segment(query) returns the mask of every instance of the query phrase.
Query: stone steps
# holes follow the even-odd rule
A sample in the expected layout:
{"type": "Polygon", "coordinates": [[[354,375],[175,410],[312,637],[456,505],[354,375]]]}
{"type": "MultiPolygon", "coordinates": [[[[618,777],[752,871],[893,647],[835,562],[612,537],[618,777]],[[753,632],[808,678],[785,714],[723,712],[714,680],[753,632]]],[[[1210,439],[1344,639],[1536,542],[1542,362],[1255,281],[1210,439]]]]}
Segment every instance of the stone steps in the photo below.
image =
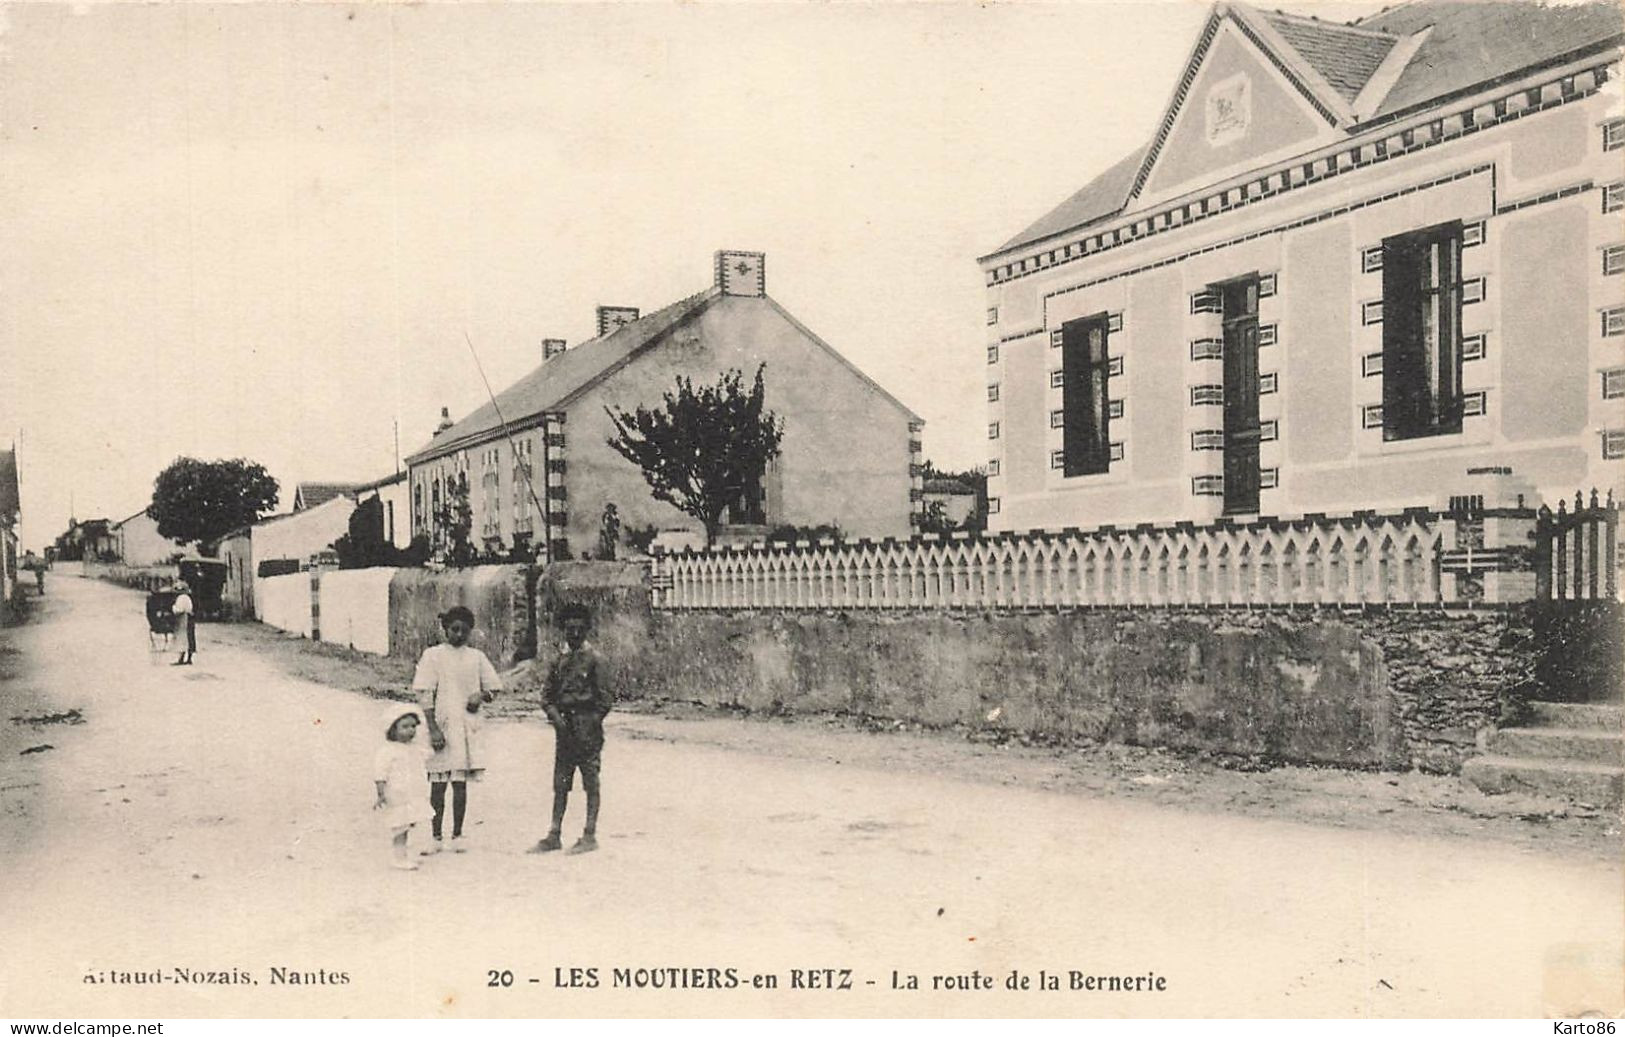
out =
{"type": "Polygon", "coordinates": [[[1490,736],[1487,754],[1467,761],[1462,768],[1462,776],[1486,793],[1528,792],[1563,796],[1577,801],[1613,809],[1620,807],[1625,789],[1625,709],[1618,705],[1533,702],[1528,726],[1498,730],[1490,736]]]}
{"type": "Polygon", "coordinates": [[[1625,735],[1605,731],[1579,728],[1544,727],[1503,728],[1490,737],[1488,751],[1495,756],[1544,760],[1559,760],[1625,766],[1625,735]]]}
{"type": "Polygon", "coordinates": [[[1480,756],[1467,761],[1462,768],[1462,776],[1484,792],[1491,794],[1517,792],[1564,796],[1572,800],[1612,809],[1620,806],[1625,777],[1625,768],[1603,764],[1493,756],[1480,756]]]}
{"type": "Polygon", "coordinates": [[[1529,727],[1542,727],[1575,728],[1608,731],[1618,734],[1625,730],[1625,709],[1618,705],[1598,704],[1579,704],[1536,701],[1530,703],[1532,715],[1529,727]]]}

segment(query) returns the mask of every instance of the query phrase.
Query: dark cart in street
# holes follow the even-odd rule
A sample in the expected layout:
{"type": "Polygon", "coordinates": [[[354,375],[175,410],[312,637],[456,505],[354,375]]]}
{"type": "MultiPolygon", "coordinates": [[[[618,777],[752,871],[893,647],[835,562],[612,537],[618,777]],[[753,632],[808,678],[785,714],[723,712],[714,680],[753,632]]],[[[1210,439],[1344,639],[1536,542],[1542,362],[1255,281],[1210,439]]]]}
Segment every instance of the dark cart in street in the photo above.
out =
{"type": "Polygon", "coordinates": [[[171,645],[176,626],[176,618],[173,610],[176,594],[173,590],[154,589],[147,594],[145,609],[149,632],[149,645],[152,650],[168,650],[171,645]]]}
{"type": "Polygon", "coordinates": [[[194,617],[198,620],[217,620],[227,618],[223,595],[227,572],[227,567],[224,562],[212,559],[186,558],[179,562],[180,578],[188,585],[194,606],[194,617]]]}

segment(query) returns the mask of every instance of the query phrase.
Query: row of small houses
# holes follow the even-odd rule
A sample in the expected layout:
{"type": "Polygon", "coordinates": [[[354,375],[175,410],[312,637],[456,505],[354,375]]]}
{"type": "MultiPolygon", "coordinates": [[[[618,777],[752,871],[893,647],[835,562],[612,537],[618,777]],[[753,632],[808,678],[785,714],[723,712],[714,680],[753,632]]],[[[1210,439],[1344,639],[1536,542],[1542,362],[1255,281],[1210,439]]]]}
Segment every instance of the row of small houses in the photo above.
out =
{"type": "MultiPolygon", "coordinates": [[[[360,503],[375,497],[379,500],[385,538],[401,548],[406,546],[405,472],[370,483],[301,482],[296,488],[292,510],[231,531],[212,542],[203,545],[181,543],[159,535],[156,522],[142,510],[116,522],[105,519],[74,520],[55,546],[56,557],[109,563],[120,567],[141,583],[174,576],[184,560],[206,566],[208,558],[222,564],[218,589],[228,615],[238,618],[256,618],[256,583],[264,577],[318,566],[335,567],[334,543],[348,532],[351,518],[360,503]]],[[[204,591],[212,599],[213,586],[204,591]]]]}
{"type": "Polygon", "coordinates": [[[410,544],[406,521],[405,472],[372,482],[359,484],[305,482],[298,485],[292,512],[231,531],[210,546],[215,557],[226,565],[222,596],[232,615],[248,619],[258,616],[256,586],[263,579],[317,565],[335,568],[334,542],[348,533],[351,519],[360,503],[376,497],[381,507],[384,539],[400,549],[410,544]]]}

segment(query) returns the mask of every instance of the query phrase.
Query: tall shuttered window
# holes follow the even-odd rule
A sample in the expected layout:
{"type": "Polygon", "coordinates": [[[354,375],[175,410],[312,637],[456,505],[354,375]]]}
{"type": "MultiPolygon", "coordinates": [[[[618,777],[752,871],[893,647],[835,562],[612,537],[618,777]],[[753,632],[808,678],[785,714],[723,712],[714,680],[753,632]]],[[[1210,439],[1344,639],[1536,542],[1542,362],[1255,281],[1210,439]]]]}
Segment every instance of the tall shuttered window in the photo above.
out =
{"type": "Polygon", "coordinates": [[[1458,220],[1383,241],[1383,399],[1382,410],[1384,440],[1402,440],[1461,432],[1463,411],[1461,311],[1462,307],[1462,226],[1458,220]]]}
{"type": "Polygon", "coordinates": [[[1063,410],[1063,474],[1067,477],[1107,472],[1110,461],[1109,409],[1108,398],[1109,362],[1107,354],[1108,316],[1102,314],[1067,322],[1062,326],[1063,410]]]}

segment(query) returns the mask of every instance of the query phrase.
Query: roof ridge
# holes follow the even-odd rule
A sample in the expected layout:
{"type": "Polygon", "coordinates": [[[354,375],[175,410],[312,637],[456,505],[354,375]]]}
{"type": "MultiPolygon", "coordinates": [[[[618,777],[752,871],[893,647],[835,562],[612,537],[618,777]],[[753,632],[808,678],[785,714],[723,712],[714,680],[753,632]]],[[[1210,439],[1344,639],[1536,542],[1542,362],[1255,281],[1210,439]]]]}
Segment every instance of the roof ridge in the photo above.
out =
{"type": "Polygon", "coordinates": [[[541,362],[481,404],[404,459],[409,466],[446,456],[482,441],[505,428],[514,429],[541,412],[531,408],[519,413],[503,413],[511,404],[534,408],[535,400],[530,397],[548,384],[549,375],[562,379],[561,388],[540,405],[542,410],[563,406],[684,321],[722,294],[719,285],[713,284],[570,348],[563,353],[541,362]],[[569,369],[584,362],[575,358],[602,349],[612,351],[608,357],[591,359],[599,365],[589,373],[569,369]],[[486,414],[484,422],[474,421],[486,414]]]}
{"type": "Polygon", "coordinates": [[[1284,11],[1278,8],[1259,12],[1266,18],[1282,18],[1319,28],[1365,36],[1393,42],[1404,38],[1398,34],[1386,30],[1369,28],[1348,23],[1324,20],[1316,17],[1284,11]]]}
{"type": "Polygon", "coordinates": [[[647,316],[620,326],[607,335],[588,340],[576,348],[582,348],[601,339],[606,339],[645,320],[664,319],[665,327],[648,327],[648,337],[635,345],[624,355],[613,359],[558,399],[556,406],[566,406],[609,375],[659,343],[680,324],[701,312],[703,305],[722,297],[721,285],[713,284],[706,288],[658,309],[647,316]]]}
{"type": "MultiPolygon", "coordinates": [[[[1423,0],[1401,0],[1401,2],[1383,7],[1379,11],[1372,14],[1362,15],[1346,24],[1352,27],[1364,28],[1358,24],[1372,18],[1373,19],[1379,18],[1394,12],[1421,2],[1423,0]]],[[[1380,30],[1367,30],[1371,31],[1382,31],[1380,30]]]]}

